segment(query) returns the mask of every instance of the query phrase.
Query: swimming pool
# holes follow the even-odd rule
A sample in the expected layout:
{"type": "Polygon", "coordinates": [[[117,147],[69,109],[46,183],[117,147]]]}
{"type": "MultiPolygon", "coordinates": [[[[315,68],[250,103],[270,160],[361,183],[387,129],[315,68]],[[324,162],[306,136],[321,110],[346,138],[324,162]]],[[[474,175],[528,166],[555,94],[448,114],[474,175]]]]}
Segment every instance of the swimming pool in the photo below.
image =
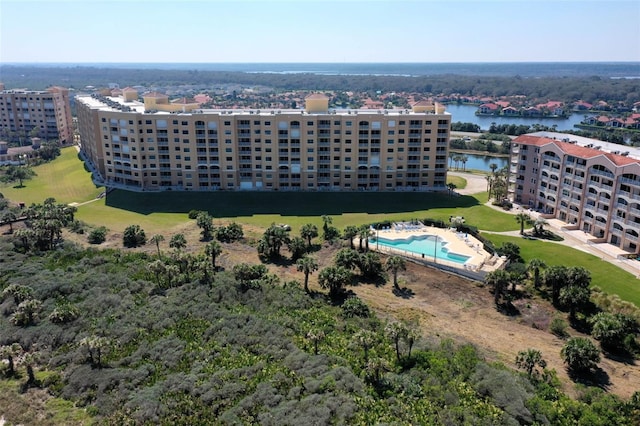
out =
{"type": "Polygon", "coordinates": [[[375,238],[371,239],[369,244],[377,244],[387,247],[411,252],[420,255],[426,256],[437,259],[443,259],[460,264],[463,264],[472,257],[452,252],[446,247],[447,242],[440,237],[433,235],[420,235],[418,236],[410,236],[406,238],[398,239],[387,239],[383,237],[379,237],[379,241],[376,243],[375,238]]]}

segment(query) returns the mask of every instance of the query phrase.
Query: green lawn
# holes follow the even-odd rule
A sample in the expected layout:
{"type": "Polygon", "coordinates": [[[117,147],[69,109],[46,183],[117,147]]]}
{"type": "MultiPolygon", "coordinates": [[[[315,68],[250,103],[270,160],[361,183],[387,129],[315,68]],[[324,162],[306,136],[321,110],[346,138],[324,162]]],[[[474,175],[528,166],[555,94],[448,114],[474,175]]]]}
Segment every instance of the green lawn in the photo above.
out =
{"type": "Polygon", "coordinates": [[[511,242],[517,244],[520,248],[521,255],[525,261],[535,258],[542,259],[548,265],[582,266],[591,272],[593,285],[597,285],[605,292],[611,294],[617,294],[621,299],[626,300],[640,306],[640,281],[636,277],[622,269],[593,255],[564,245],[546,241],[528,240],[522,238],[491,234],[482,234],[497,246],[505,242],[511,242]]]}
{"type": "Polygon", "coordinates": [[[466,188],[467,182],[467,180],[462,177],[458,176],[447,175],[447,184],[451,183],[455,184],[457,189],[462,189],[466,188]]]}
{"type": "Polygon", "coordinates": [[[78,157],[75,147],[68,147],[61,150],[61,156],[53,161],[33,168],[37,176],[30,180],[24,181],[24,187],[18,189],[16,183],[7,184],[0,187],[0,191],[7,198],[17,202],[23,202],[27,205],[34,203],[40,203],[49,197],[53,197],[60,203],[84,202],[95,198],[103,189],[97,187],[92,183],[89,172],[85,170],[82,162],[78,157]]]}

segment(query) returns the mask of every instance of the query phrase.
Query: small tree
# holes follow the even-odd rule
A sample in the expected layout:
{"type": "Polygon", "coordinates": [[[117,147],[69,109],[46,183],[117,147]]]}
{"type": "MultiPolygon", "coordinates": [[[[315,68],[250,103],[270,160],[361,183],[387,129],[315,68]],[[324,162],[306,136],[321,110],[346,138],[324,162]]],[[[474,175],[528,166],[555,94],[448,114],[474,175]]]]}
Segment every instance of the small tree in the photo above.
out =
{"type": "Polygon", "coordinates": [[[19,304],[15,312],[11,315],[11,320],[15,325],[22,326],[28,326],[33,324],[39,313],[42,306],[42,301],[35,299],[27,299],[19,304]]]}
{"type": "Polygon", "coordinates": [[[290,239],[290,240],[287,246],[289,251],[291,255],[291,261],[295,261],[300,258],[305,254],[308,246],[303,238],[299,237],[294,237],[290,239]]]}
{"type": "Polygon", "coordinates": [[[36,176],[36,173],[30,167],[26,166],[21,166],[12,165],[8,166],[2,179],[5,182],[11,182],[18,181],[19,183],[18,187],[24,187],[23,183],[25,180],[29,180],[36,176]]]}
{"type": "Polygon", "coordinates": [[[88,235],[88,242],[91,244],[101,244],[106,241],[106,238],[107,228],[103,226],[93,229],[88,235]]]}
{"type": "Polygon", "coordinates": [[[213,220],[211,216],[206,212],[200,212],[197,216],[196,221],[198,226],[201,230],[202,241],[208,241],[212,239],[214,229],[213,220]]]}
{"type": "Polygon", "coordinates": [[[520,351],[516,357],[515,363],[517,367],[525,370],[529,378],[532,378],[534,372],[538,373],[535,369],[537,365],[543,369],[546,367],[546,361],[542,358],[542,354],[539,350],[533,349],[528,349],[525,351],[520,351]]]}
{"type": "Polygon", "coordinates": [[[157,249],[158,258],[162,257],[161,256],[160,245],[161,242],[165,241],[165,239],[163,235],[159,234],[154,234],[151,238],[149,242],[155,244],[157,249]]]}
{"type": "Polygon", "coordinates": [[[13,343],[9,345],[0,346],[0,359],[7,359],[7,369],[5,373],[5,377],[13,377],[15,374],[15,360],[23,351],[22,346],[18,343],[13,343]]]}
{"type": "Polygon", "coordinates": [[[406,270],[406,261],[402,257],[396,256],[392,256],[387,259],[385,266],[385,270],[392,272],[393,278],[393,282],[394,288],[399,289],[397,278],[397,275],[400,270],[406,270]]]}
{"type": "Polygon", "coordinates": [[[351,271],[341,266],[328,266],[320,272],[318,281],[321,288],[329,290],[329,296],[335,300],[340,295],[347,283],[351,282],[352,276],[351,271]]]}
{"type": "Polygon", "coordinates": [[[546,264],[543,260],[536,258],[531,259],[527,265],[527,269],[529,272],[533,272],[534,287],[538,290],[540,283],[540,270],[546,268],[546,264]]]}
{"type": "Polygon", "coordinates": [[[530,223],[531,219],[531,218],[528,214],[524,213],[519,213],[515,215],[515,219],[516,221],[520,226],[520,235],[524,235],[524,228],[526,224],[530,223]]]}
{"type": "Polygon", "coordinates": [[[623,314],[615,314],[607,312],[600,312],[590,318],[589,322],[592,326],[592,330],[591,335],[597,340],[599,340],[603,349],[617,351],[627,349],[624,344],[630,339],[635,339],[635,335],[638,328],[638,323],[633,317],[623,314]]]}
{"type": "Polygon", "coordinates": [[[169,243],[169,247],[175,249],[179,251],[185,248],[187,244],[186,238],[185,238],[184,234],[180,233],[176,234],[174,234],[171,238],[169,243]]]}
{"type": "Polygon", "coordinates": [[[17,220],[17,216],[15,212],[12,210],[8,210],[2,213],[2,217],[0,219],[2,223],[5,223],[9,225],[9,233],[13,233],[13,222],[17,220]]]}
{"type": "Polygon", "coordinates": [[[397,322],[392,322],[387,324],[385,328],[385,333],[392,342],[394,344],[397,360],[399,363],[401,361],[400,342],[408,335],[409,331],[407,327],[403,323],[397,322]]]}
{"type": "Polygon", "coordinates": [[[300,233],[301,237],[307,241],[307,249],[310,250],[312,245],[312,239],[318,237],[319,233],[318,234],[318,229],[316,225],[309,223],[302,226],[300,233]]]}
{"type": "Polygon", "coordinates": [[[138,225],[129,225],[125,230],[123,236],[123,245],[128,248],[132,248],[141,246],[146,243],[146,235],[143,229],[138,225]]]}
{"type": "Polygon", "coordinates": [[[318,270],[318,264],[316,260],[312,257],[306,255],[301,258],[297,260],[296,264],[298,272],[303,272],[305,276],[304,285],[304,289],[308,294],[309,290],[308,284],[309,275],[318,270]]]}
{"type": "Polygon", "coordinates": [[[510,282],[510,277],[509,273],[504,270],[499,269],[488,273],[485,277],[484,282],[493,288],[494,298],[496,305],[498,304],[502,296],[505,292],[510,282]]]}
{"type": "Polygon", "coordinates": [[[205,247],[205,253],[211,260],[211,265],[214,272],[217,270],[216,264],[216,260],[218,256],[222,253],[222,247],[220,243],[216,241],[210,241],[205,247]]]}
{"type": "Polygon", "coordinates": [[[561,355],[570,372],[575,373],[580,373],[587,372],[596,366],[600,359],[600,352],[590,339],[581,337],[571,337],[563,347],[561,351],[561,355]]]}
{"type": "Polygon", "coordinates": [[[311,341],[314,347],[314,354],[318,356],[318,346],[321,341],[325,339],[325,333],[321,330],[316,329],[308,331],[307,336],[306,336],[309,341],[311,341]]]}
{"type": "Polygon", "coordinates": [[[354,238],[358,235],[358,229],[356,226],[350,225],[345,227],[344,232],[344,238],[349,240],[351,250],[355,248],[353,242],[354,238]]]}
{"type": "Polygon", "coordinates": [[[375,335],[371,330],[361,329],[353,335],[353,340],[354,344],[362,348],[364,352],[364,359],[366,363],[368,360],[369,350],[373,347],[375,340],[375,335]]]}

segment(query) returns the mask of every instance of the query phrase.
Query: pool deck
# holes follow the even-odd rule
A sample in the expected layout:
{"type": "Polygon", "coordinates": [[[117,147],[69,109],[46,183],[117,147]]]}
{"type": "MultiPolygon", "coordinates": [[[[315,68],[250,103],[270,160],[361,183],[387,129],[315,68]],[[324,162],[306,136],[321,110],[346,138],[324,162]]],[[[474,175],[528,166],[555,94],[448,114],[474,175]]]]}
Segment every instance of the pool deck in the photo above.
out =
{"type": "MultiPolygon", "coordinates": [[[[412,236],[434,235],[447,242],[446,247],[449,252],[470,257],[464,264],[458,263],[442,258],[427,255],[425,259],[436,264],[443,264],[449,267],[486,274],[502,267],[505,260],[491,254],[483,249],[483,244],[471,235],[460,233],[452,228],[440,228],[432,226],[401,224],[395,224],[390,228],[377,231],[372,230],[372,239],[376,234],[381,238],[392,240],[406,239],[412,236]]],[[[381,251],[381,247],[377,246],[374,241],[369,243],[370,248],[379,251],[389,253],[396,251],[400,254],[423,258],[421,254],[403,251],[385,247],[381,251]]]]}

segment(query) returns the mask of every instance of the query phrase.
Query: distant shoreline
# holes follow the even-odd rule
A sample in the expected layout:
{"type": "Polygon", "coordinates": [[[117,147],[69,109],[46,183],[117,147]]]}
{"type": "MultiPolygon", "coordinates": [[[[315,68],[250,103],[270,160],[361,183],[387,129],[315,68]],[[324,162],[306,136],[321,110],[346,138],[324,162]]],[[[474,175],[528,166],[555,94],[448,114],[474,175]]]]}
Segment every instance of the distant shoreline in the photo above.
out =
{"type": "Polygon", "coordinates": [[[91,62],[57,63],[34,63],[4,62],[0,67],[63,68],[75,68],[79,67],[116,69],[213,71],[275,74],[296,74],[411,77],[452,74],[470,76],[533,77],[582,77],[597,76],[615,79],[640,79],[640,62],[518,62],[420,63],[403,62],[399,63],[196,63],[98,63],[91,62]]]}

